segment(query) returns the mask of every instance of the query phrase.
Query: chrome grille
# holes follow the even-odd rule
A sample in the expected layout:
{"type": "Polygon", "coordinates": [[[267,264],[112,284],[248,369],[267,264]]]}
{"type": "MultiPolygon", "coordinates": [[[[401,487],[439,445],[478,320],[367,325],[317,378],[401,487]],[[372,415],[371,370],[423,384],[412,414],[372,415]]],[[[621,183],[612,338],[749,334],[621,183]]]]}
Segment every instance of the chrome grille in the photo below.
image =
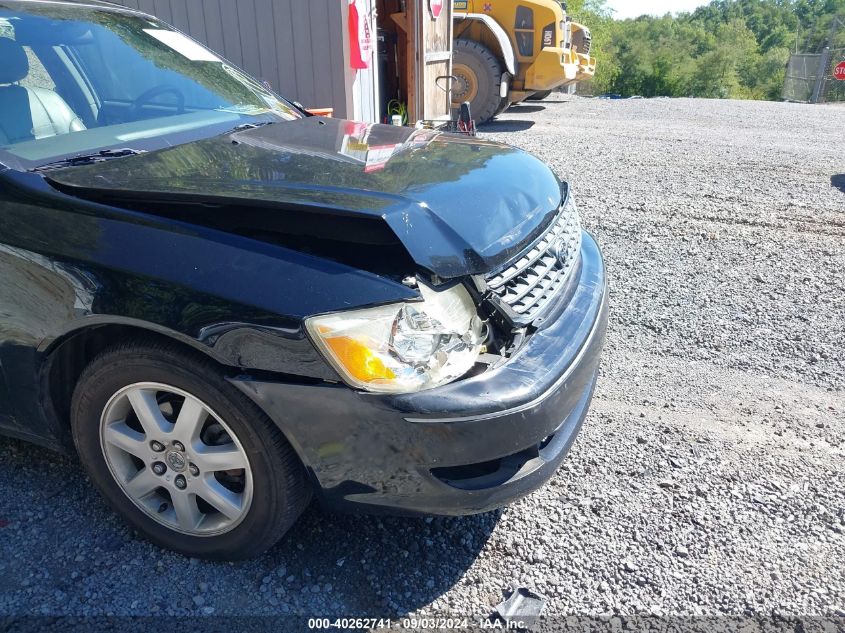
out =
{"type": "Polygon", "coordinates": [[[501,302],[509,307],[515,320],[526,323],[536,318],[565,285],[579,257],[582,237],[579,217],[574,202],[569,202],[561,211],[545,235],[526,252],[503,269],[486,277],[487,286],[501,302]]]}

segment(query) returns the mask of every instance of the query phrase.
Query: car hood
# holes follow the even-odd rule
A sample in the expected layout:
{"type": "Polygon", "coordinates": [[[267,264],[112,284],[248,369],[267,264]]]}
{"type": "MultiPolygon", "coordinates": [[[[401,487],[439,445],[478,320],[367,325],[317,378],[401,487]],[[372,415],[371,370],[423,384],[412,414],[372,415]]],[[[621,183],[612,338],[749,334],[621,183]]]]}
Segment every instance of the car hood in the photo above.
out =
{"type": "MultiPolygon", "coordinates": [[[[269,218],[278,210],[364,217],[385,222],[418,265],[445,279],[489,272],[505,264],[536,239],[551,221],[561,202],[561,184],[545,163],[518,149],[484,140],[431,131],[314,117],[250,129],[113,161],[49,172],[48,179],[73,195],[98,198],[119,206],[120,199],[189,202],[207,214],[230,213],[236,223],[238,205],[247,205],[269,218]]],[[[227,218],[214,217],[214,227],[225,227],[227,218]]]]}

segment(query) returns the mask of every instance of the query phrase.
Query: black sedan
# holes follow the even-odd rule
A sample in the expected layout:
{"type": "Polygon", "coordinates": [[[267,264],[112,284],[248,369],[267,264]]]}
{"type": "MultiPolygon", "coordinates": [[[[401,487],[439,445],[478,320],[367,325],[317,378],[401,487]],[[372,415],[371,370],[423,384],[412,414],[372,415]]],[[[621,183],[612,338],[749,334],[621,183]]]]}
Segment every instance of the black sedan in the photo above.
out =
{"type": "Polygon", "coordinates": [[[154,542],[196,557],[236,558],[256,555],[278,541],[314,495],[330,507],[413,514],[460,514],[487,511],[525,495],[548,481],[568,451],[586,415],[596,381],[607,319],[605,272],[600,250],[581,225],[571,193],[542,162],[514,147],[437,132],[310,117],[210,51],[150,16],[108,5],[0,0],[0,409],[1,432],[60,450],[76,450],[91,478],[118,513],[154,542]]]}

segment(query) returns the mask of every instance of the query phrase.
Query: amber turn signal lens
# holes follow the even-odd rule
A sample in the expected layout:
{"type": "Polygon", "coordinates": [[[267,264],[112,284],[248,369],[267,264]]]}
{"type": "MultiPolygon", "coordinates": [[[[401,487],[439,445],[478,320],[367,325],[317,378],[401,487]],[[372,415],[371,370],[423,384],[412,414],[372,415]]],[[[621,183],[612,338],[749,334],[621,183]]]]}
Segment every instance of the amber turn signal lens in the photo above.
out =
{"type": "Polygon", "coordinates": [[[377,380],[392,380],[396,378],[395,373],[386,366],[379,357],[374,354],[368,347],[352,338],[340,336],[326,339],[325,342],[337,358],[352,376],[363,383],[370,383],[377,380]]]}

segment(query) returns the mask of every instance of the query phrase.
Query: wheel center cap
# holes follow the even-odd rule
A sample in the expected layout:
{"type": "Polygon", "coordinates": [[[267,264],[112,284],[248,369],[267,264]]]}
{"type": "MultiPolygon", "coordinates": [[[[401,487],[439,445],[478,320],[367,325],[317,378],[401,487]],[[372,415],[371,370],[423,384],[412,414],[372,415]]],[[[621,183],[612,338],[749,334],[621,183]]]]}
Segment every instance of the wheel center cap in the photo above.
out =
{"type": "Polygon", "coordinates": [[[171,469],[177,472],[181,472],[184,471],[187,465],[187,461],[183,454],[175,451],[172,451],[167,454],[166,459],[167,463],[171,469]]]}

